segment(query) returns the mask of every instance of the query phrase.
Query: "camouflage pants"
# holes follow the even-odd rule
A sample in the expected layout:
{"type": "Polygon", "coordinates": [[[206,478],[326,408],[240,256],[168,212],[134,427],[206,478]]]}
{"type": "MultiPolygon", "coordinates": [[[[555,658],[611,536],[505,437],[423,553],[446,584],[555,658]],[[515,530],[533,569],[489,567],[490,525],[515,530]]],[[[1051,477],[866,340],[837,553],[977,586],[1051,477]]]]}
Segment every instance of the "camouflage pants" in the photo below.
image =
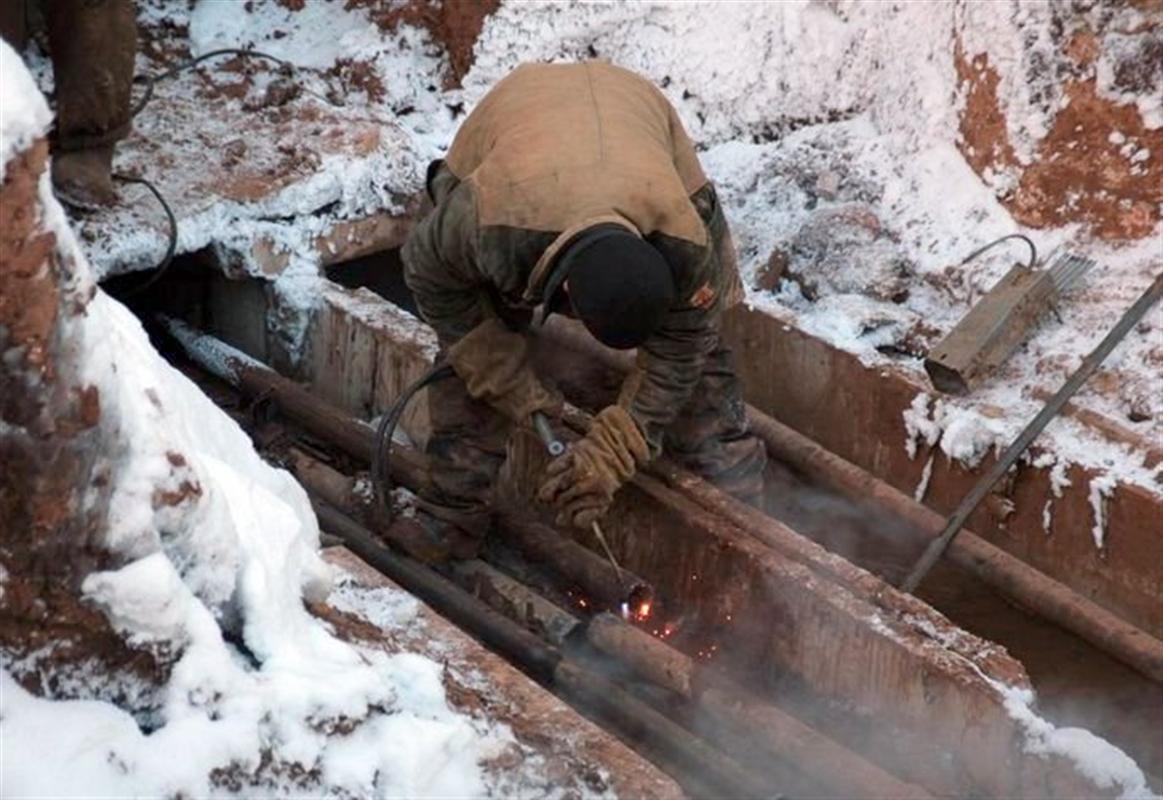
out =
{"type": "MultiPolygon", "coordinates": [[[[430,386],[428,397],[431,431],[426,450],[431,458],[431,485],[420,495],[421,506],[438,517],[483,537],[491,522],[490,510],[494,483],[505,458],[511,423],[487,405],[470,397],[462,381],[454,376],[430,386]]],[[[762,494],[766,451],[763,443],[748,430],[740,384],[735,372],[730,349],[720,344],[707,358],[702,375],[689,403],[667,431],[663,451],[683,466],[745,502],[757,503],[762,494]]]]}
{"type": "Polygon", "coordinates": [[[0,36],[19,51],[25,47],[28,37],[42,27],[46,29],[55,78],[56,127],[53,133],[54,148],[58,151],[83,150],[111,145],[126,135],[130,126],[130,105],[137,31],[134,3],[130,0],[1,0],[0,5],[0,36]]]}

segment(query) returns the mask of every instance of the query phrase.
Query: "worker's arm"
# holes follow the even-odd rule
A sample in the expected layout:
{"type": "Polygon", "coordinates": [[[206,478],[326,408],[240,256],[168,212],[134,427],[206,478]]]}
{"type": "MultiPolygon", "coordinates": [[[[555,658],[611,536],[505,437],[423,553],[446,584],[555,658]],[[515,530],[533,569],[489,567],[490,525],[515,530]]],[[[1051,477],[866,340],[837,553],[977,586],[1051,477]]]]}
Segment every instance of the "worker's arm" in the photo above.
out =
{"type": "Polygon", "coordinates": [[[461,182],[437,203],[433,210],[413,228],[402,249],[405,282],[413,294],[422,317],[435,331],[442,348],[447,349],[485,321],[487,304],[482,301],[483,276],[477,268],[476,240],[477,234],[475,203],[470,187],[461,182]]]}
{"type": "Polygon", "coordinates": [[[688,292],[681,300],[682,305],[671,310],[666,316],[660,329],[638,348],[638,369],[627,380],[622,399],[648,442],[652,458],[660,454],[664,432],[688,403],[703,371],[706,358],[715,348],[719,334],[719,318],[724,308],[737,297],[739,290],[733,247],[726,222],[712,185],[707,182],[691,199],[706,224],[710,245],[703,262],[696,271],[696,278],[684,289],[688,292]]]}
{"type": "Polygon", "coordinates": [[[491,405],[514,422],[526,422],[533,411],[558,412],[561,400],[539,383],[529,363],[527,338],[508,329],[493,311],[486,289],[491,279],[478,267],[476,211],[471,186],[462,182],[441,198],[432,212],[414,228],[402,250],[405,280],[415,297],[421,316],[432,326],[452,368],[464,382],[470,395],[491,405]]]}

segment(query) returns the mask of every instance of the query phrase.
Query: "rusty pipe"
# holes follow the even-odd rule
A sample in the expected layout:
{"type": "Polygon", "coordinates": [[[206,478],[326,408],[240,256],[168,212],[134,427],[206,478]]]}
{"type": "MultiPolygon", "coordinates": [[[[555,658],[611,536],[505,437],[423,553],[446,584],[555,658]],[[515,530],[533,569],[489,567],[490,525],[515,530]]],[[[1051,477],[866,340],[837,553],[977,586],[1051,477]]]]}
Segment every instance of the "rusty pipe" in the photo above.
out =
{"type": "Polygon", "coordinates": [[[322,528],[340,537],[356,555],[515,664],[548,689],[589,715],[597,715],[631,746],[648,750],[651,757],[687,786],[717,796],[760,798],[779,796],[766,781],[617,686],[564,656],[559,651],[429,568],[380,544],[371,532],[327,503],[315,498],[314,503],[322,528]]]}
{"type": "Polygon", "coordinates": [[[624,604],[634,608],[653,601],[654,589],[650,583],[638,576],[613,564],[549,526],[510,512],[502,512],[498,529],[500,536],[516,548],[531,562],[543,564],[562,577],[576,584],[599,610],[618,609],[624,604]]]}
{"type": "MultiPolygon", "coordinates": [[[[1034,613],[1068,631],[1153,680],[1163,683],[1163,641],[1157,638],[967,529],[949,545],[948,559],[1000,593],[1011,597],[1034,613]]],[[[867,503],[903,521],[933,539],[945,528],[946,518],[883,481],[752,406],[746,406],[750,428],[765,444],[770,454],[819,485],[858,503],[867,503]]],[[[578,326],[553,316],[538,333],[556,343],[589,356],[610,369],[626,373],[635,366],[632,354],[604,347],[578,326]]],[[[685,481],[679,488],[709,510],[734,517],[745,530],[754,531],[754,512],[724,496],[718,503],[710,495],[723,495],[709,486],[706,492],[690,491],[693,481],[685,481]]]]}
{"type": "Polygon", "coordinates": [[[623,662],[643,678],[692,701],[716,725],[720,736],[728,737],[742,746],[759,747],[794,765],[837,797],[868,797],[923,798],[932,796],[924,788],[901,780],[769,702],[744,689],[729,679],[708,669],[664,642],[610,614],[601,614],[590,620],[586,628],[587,640],[598,650],[623,662]]]}

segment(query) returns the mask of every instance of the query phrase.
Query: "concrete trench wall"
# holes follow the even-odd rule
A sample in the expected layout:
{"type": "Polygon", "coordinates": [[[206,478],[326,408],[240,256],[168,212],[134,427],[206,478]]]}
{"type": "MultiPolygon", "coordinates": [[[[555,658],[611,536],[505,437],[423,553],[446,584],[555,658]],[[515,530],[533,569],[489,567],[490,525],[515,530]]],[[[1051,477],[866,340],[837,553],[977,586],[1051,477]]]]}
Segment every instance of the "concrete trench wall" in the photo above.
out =
{"type": "MultiPolygon", "coordinates": [[[[859,359],[760,311],[740,308],[726,315],[725,334],[734,347],[749,403],[909,495],[919,483],[930,452],[922,443],[917,456],[911,460],[903,447],[907,436],[902,415],[919,392],[933,393],[931,388],[896,370],[864,366],[859,359]]],[[[985,503],[970,519],[969,527],[987,540],[1116,613],[1155,636],[1163,636],[1163,494],[1124,484],[1117,484],[1106,501],[1105,544],[1101,550],[1094,545],[1094,516],[1089,497],[1091,473],[1073,465],[1067,474],[1071,482],[1053,502],[1053,521],[1049,535],[1042,529],[1042,510],[1052,495],[1049,469],[1022,464],[1008,492],[1015,512],[1001,521],[985,503]]],[[[970,471],[942,456],[935,458],[924,502],[938,512],[949,514],[990,462],[970,471]]]]}
{"type": "MultiPolygon", "coordinates": [[[[878,604],[877,593],[890,588],[853,566],[860,577],[849,586],[759,542],[738,526],[713,517],[679,491],[645,477],[621,496],[606,530],[612,546],[625,565],[653,581],[671,607],[707,620],[740,620],[736,626],[724,626],[721,649],[731,649],[734,661],[756,669],[773,698],[793,684],[817,698],[836,701],[852,713],[852,730],[832,733],[901,776],[947,794],[1099,796],[1103,793],[1064,762],[1024,753],[1022,729],[1006,713],[1001,695],[983,677],[984,673],[1012,686],[1028,687],[1023,667],[997,647],[963,632],[929,607],[912,599],[899,608],[878,604]],[[852,731],[888,728],[895,733],[867,738],[852,731]]],[[[307,355],[298,372],[323,397],[359,417],[380,413],[401,389],[426,370],[436,349],[432,332],[371,292],[329,285],[323,292],[309,330],[307,355]]],[[[539,468],[535,445],[517,457],[512,477],[520,493],[539,468]]],[[[411,419],[404,427],[422,431],[423,419],[411,419]]]]}

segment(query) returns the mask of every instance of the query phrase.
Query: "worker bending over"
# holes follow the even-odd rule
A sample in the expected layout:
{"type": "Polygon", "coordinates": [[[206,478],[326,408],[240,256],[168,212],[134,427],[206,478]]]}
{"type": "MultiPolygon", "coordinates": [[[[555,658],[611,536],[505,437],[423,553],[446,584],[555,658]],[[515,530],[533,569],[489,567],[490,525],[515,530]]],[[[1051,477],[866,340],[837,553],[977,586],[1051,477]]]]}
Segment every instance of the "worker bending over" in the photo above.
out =
{"type": "Polygon", "coordinates": [[[431,485],[420,497],[421,520],[431,535],[457,541],[448,523],[467,533],[470,553],[489,530],[491,487],[502,463],[511,424],[529,424],[532,413],[560,414],[561,398],[542,384],[530,366],[528,332],[535,306],[577,317],[597,340],[616,349],[638,348],[636,371],[625,380],[618,401],[597,414],[587,435],[549,465],[538,496],[557,509],[558,523],[587,527],[606,512],[620,486],[663,451],[734,496],[753,502],[761,495],[765,448],[748,430],[739,383],[720,333],[720,315],[743,295],[731,239],[720,205],[677,114],[660,91],[643,77],[606,63],[520,66],[491,90],[462,125],[445,160],[430,166],[428,185],[435,207],[413,230],[403,249],[406,281],[456,375],[429,389],[431,485]]]}

